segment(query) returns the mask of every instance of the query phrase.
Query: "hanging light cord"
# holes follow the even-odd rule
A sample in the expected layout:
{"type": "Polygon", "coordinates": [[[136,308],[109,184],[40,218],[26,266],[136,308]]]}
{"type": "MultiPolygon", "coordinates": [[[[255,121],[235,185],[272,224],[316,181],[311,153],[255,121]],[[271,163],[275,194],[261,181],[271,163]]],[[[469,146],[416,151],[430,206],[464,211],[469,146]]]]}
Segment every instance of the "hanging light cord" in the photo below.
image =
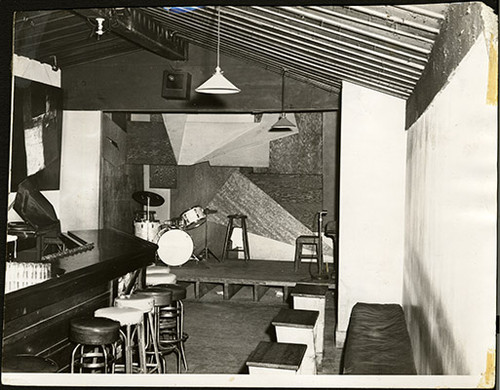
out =
{"type": "Polygon", "coordinates": [[[218,8],[218,15],[217,32],[217,67],[220,71],[220,5],[218,8]]]}
{"type": "Polygon", "coordinates": [[[286,70],[287,69],[283,68],[282,75],[282,88],[281,105],[281,112],[283,116],[284,114],[284,107],[285,89],[285,78],[286,70]]]}

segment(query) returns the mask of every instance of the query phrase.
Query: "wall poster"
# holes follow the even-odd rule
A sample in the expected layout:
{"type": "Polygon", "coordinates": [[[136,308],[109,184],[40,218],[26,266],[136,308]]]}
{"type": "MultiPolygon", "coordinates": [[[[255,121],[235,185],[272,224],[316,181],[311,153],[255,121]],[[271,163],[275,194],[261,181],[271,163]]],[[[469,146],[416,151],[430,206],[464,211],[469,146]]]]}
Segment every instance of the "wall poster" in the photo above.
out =
{"type": "Polygon", "coordinates": [[[56,87],[15,76],[12,145],[12,157],[11,192],[16,192],[19,183],[27,177],[30,177],[39,190],[59,190],[60,184],[61,147],[62,129],[62,90],[56,87]]]}

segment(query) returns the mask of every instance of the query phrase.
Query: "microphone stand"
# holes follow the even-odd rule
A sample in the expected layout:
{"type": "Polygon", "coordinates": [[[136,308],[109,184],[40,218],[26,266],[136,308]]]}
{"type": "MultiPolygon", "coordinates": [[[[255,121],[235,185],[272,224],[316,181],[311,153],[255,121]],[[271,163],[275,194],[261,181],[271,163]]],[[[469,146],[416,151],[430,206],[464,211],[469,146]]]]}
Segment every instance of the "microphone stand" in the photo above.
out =
{"type": "Polygon", "coordinates": [[[323,252],[322,239],[322,235],[323,215],[327,215],[327,211],[323,210],[323,211],[318,212],[318,251],[317,249],[318,255],[318,274],[311,276],[315,279],[321,280],[325,280],[329,279],[328,273],[324,271],[323,252]]]}

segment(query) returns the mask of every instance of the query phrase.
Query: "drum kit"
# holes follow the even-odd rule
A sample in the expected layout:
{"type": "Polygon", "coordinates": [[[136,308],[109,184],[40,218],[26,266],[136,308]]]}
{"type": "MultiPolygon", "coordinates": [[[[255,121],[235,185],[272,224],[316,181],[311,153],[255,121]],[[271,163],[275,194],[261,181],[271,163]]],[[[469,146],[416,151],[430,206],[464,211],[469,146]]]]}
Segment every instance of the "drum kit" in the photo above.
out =
{"type": "Polygon", "coordinates": [[[147,191],[140,191],[133,193],[132,198],[146,208],[143,210],[137,211],[134,222],[134,227],[135,235],[141,238],[154,243],[158,245],[157,256],[164,264],[171,266],[178,266],[182,265],[192,258],[198,262],[201,258],[206,261],[210,255],[218,259],[208,247],[208,230],[207,215],[218,212],[216,210],[204,209],[199,206],[195,206],[183,212],[178,218],[174,218],[161,223],[156,217],[156,212],[149,208],[161,206],[164,202],[164,198],[155,193],[147,191]],[[194,247],[193,241],[188,232],[205,224],[205,246],[198,256],[193,253],[194,247]]]}

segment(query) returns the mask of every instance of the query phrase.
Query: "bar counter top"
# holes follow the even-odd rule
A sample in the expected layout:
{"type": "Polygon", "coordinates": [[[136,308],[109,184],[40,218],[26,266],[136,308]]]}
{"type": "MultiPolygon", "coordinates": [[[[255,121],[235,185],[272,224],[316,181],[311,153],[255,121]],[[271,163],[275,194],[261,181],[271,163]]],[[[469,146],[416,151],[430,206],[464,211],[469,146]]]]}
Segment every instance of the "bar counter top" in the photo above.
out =
{"type": "MultiPolygon", "coordinates": [[[[75,235],[89,243],[94,243],[93,249],[66,257],[52,260],[53,266],[60,269],[59,275],[40,283],[7,293],[4,298],[3,352],[39,354],[49,358],[54,354],[59,355],[63,346],[67,349],[69,342],[67,338],[69,320],[76,315],[92,315],[95,309],[111,304],[114,292],[113,287],[120,276],[141,269],[154,262],[157,245],[120,231],[109,229],[72,231],[75,235]]],[[[57,362],[58,356],[53,356],[57,362]]]]}

